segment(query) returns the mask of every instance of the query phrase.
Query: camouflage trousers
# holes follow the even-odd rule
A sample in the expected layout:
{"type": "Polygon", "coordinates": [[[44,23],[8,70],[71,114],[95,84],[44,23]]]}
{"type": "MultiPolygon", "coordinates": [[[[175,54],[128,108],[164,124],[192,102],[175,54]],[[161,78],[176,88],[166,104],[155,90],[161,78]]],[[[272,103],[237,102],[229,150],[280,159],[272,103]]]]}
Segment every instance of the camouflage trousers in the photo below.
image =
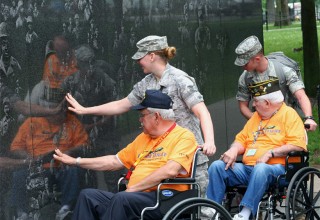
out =
{"type": "Polygon", "coordinates": [[[201,164],[197,164],[196,169],[196,180],[200,186],[201,197],[204,198],[206,198],[206,193],[209,180],[208,179],[208,162],[205,162],[201,164]]]}
{"type": "MultiPolygon", "coordinates": [[[[197,164],[196,169],[196,180],[200,186],[200,194],[202,198],[206,198],[206,193],[209,180],[208,179],[208,162],[205,162],[201,164],[197,164]]],[[[212,212],[211,208],[206,207],[202,207],[201,210],[201,217],[200,215],[201,220],[207,220],[212,219],[214,212],[212,212]]]]}

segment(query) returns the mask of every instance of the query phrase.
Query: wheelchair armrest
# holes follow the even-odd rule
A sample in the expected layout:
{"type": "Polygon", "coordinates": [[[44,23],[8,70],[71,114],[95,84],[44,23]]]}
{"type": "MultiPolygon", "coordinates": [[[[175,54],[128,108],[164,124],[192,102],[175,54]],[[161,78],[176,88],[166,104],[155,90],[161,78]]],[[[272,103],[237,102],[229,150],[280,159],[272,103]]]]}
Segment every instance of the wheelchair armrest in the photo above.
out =
{"type": "Polygon", "coordinates": [[[309,166],[309,152],[301,151],[292,151],[287,154],[285,164],[285,171],[286,169],[285,177],[286,181],[288,181],[289,182],[294,174],[301,168],[309,166]],[[300,161],[288,161],[292,158],[300,158],[300,161]]]}
{"type": "Polygon", "coordinates": [[[161,182],[162,183],[167,183],[165,184],[172,183],[194,183],[196,182],[195,178],[174,178],[170,179],[166,179],[161,182]]]}
{"type": "Polygon", "coordinates": [[[309,156],[309,152],[301,151],[292,151],[288,153],[288,156],[293,157],[304,156],[308,157],[309,156]]]}

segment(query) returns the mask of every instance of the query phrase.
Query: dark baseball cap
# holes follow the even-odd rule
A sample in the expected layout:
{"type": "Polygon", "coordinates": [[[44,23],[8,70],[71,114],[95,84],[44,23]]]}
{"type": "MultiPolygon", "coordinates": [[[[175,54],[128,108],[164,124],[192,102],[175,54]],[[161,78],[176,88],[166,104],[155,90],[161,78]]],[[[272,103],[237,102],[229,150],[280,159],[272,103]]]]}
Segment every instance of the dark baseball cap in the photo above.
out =
{"type": "Polygon", "coordinates": [[[135,110],[139,110],[147,108],[151,108],[166,109],[172,109],[172,100],[168,95],[163,93],[159,90],[146,90],[144,100],[139,104],[131,107],[131,109],[135,110]]]}

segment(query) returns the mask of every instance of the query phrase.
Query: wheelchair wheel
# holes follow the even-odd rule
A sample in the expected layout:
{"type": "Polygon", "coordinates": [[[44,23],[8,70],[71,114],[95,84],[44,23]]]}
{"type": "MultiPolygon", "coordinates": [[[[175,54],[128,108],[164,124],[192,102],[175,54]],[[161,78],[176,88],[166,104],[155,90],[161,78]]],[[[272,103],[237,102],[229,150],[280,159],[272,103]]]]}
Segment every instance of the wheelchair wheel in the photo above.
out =
{"type": "Polygon", "coordinates": [[[181,218],[182,214],[183,214],[187,211],[193,210],[195,212],[189,216],[193,216],[192,220],[193,219],[200,219],[199,212],[202,207],[212,208],[214,210],[213,215],[210,219],[217,220],[219,219],[224,220],[232,220],[231,216],[223,206],[211,200],[203,198],[196,197],[194,198],[190,198],[182,201],[178,203],[169,210],[163,218],[163,220],[175,220],[181,218]]]}
{"type": "Polygon", "coordinates": [[[320,171],[314,168],[306,167],[299,170],[292,178],[288,187],[286,198],[286,219],[292,220],[301,219],[320,219],[320,199],[319,201],[320,193],[316,185],[320,180],[320,171]]]}

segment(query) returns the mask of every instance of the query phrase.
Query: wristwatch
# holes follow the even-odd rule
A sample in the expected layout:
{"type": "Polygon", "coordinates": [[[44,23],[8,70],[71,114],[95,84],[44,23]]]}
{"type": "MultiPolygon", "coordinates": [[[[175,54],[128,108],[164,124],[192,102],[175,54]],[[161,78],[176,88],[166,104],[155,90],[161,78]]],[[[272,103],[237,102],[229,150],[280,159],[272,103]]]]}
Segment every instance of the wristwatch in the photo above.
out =
{"type": "Polygon", "coordinates": [[[314,120],[314,117],[312,116],[306,116],[303,118],[305,122],[307,119],[311,119],[314,120]]]}

